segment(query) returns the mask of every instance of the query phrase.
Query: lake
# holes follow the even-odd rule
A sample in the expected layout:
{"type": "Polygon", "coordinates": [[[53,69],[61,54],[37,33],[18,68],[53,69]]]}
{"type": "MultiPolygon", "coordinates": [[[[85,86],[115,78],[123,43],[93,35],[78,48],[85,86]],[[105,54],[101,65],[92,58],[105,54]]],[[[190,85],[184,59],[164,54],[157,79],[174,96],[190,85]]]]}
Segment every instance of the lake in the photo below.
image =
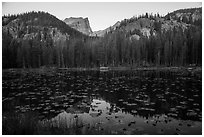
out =
{"type": "Polygon", "coordinates": [[[163,134],[167,135],[172,134],[202,134],[202,79],[201,75],[195,75],[191,73],[185,73],[181,71],[145,71],[139,70],[135,71],[131,70],[111,71],[102,72],[98,71],[83,71],[51,70],[46,71],[36,70],[3,70],[2,75],[2,124],[3,134],[99,134],[103,135],[116,134],[126,135],[133,134],[148,134],[152,135],[163,134]]]}

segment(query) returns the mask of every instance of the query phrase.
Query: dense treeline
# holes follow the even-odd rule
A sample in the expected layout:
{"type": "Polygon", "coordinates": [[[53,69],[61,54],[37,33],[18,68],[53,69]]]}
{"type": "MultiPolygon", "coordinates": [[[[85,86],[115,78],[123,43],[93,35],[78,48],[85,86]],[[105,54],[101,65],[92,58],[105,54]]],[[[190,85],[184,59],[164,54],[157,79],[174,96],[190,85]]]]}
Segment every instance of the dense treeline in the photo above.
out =
{"type": "MultiPolygon", "coordinates": [[[[167,31],[161,31],[161,24],[156,24],[155,30],[157,31],[156,36],[151,33],[150,37],[141,36],[139,40],[134,39],[130,39],[131,34],[121,29],[117,29],[106,34],[103,38],[98,38],[81,36],[66,37],[65,33],[56,40],[53,37],[54,34],[49,32],[50,25],[47,25],[46,20],[41,20],[45,22],[40,24],[39,22],[32,26],[43,24],[44,28],[40,31],[36,32],[32,29],[31,32],[35,32],[35,36],[30,39],[17,38],[17,39],[13,38],[9,31],[3,31],[2,37],[2,58],[3,68],[35,68],[45,66],[68,67],[87,67],[108,66],[128,66],[132,67],[141,66],[184,66],[192,64],[201,65],[202,61],[202,33],[201,28],[193,25],[187,29],[179,28],[178,27],[167,31]]],[[[56,25],[51,21],[47,21],[57,28],[60,23],[56,25]]],[[[47,15],[46,14],[41,17],[46,18],[47,15]]],[[[34,20],[36,18],[33,14],[34,20]]],[[[135,33],[140,33],[136,31],[135,33]]]]}
{"type": "Polygon", "coordinates": [[[131,41],[127,38],[125,33],[119,31],[114,33],[115,34],[105,36],[103,40],[102,39],[103,45],[103,64],[115,66],[123,65],[127,66],[153,66],[157,65],[170,66],[185,66],[191,64],[201,65],[202,61],[202,33],[200,29],[195,27],[191,27],[184,31],[180,28],[175,28],[172,30],[165,31],[157,34],[159,35],[153,36],[153,35],[148,38],[143,36],[140,40],[133,40],[131,41]]]}

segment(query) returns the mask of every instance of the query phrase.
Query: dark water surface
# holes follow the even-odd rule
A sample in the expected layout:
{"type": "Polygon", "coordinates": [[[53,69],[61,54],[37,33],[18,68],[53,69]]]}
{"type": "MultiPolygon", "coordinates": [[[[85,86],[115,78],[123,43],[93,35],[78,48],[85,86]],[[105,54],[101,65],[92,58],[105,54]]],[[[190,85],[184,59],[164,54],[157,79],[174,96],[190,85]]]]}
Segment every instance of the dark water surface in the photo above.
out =
{"type": "Polygon", "coordinates": [[[24,115],[28,113],[35,117],[35,126],[33,134],[202,134],[202,84],[201,77],[188,73],[164,71],[110,71],[106,72],[94,71],[50,71],[46,72],[30,71],[7,71],[3,73],[2,83],[3,129],[3,133],[7,134],[11,130],[9,127],[13,122],[8,120],[10,115],[16,114],[23,115],[26,120],[24,115]]]}

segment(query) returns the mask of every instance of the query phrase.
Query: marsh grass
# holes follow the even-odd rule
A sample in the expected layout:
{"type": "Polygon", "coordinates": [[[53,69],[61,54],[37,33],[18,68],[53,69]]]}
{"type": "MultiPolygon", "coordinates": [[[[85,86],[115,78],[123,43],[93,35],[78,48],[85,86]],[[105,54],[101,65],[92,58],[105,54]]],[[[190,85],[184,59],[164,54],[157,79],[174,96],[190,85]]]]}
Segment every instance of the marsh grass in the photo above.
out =
{"type": "Polygon", "coordinates": [[[34,134],[37,128],[37,118],[36,114],[35,114],[31,112],[25,112],[27,113],[19,114],[13,113],[3,114],[2,123],[2,130],[3,130],[2,134],[5,135],[23,135],[34,134]]]}
{"type": "Polygon", "coordinates": [[[39,124],[38,118],[38,114],[33,112],[27,112],[25,113],[20,114],[14,113],[5,113],[3,114],[2,123],[2,134],[5,135],[80,135],[85,134],[89,135],[106,134],[111,134],[111,132],[107,131],[100,131],[95,127],[87,128],[80,120],[76,120],[76,122],[69,127],[55,126],[51,122],[44,124],[39,124]]]}

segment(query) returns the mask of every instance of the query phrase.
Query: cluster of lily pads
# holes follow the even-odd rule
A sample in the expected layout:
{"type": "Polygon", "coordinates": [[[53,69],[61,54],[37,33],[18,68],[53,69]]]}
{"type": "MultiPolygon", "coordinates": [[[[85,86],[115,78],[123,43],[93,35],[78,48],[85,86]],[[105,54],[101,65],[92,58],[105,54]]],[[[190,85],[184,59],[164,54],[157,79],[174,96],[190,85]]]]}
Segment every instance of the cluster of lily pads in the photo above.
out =
{"type": "MultiPolygon", "coordinates": [[[[135,121],[124,121],[123,118],[130,115],[133,117],[141,117],[146,124],[151,123],[151,126],[156,126],[158,121],[164,123],[172,122],[171,118],[179,120],[183,120],[202,121],[202,96],[202,83],[200,78],[193,76],[184,76],[176,73],[164,72],[129,71],[110,71],[106,72],[92,71],[60,71],[52,71],[45,73],[40,73],[36,71],[32,72],[10,71],[3,73],[2,89],[3,93],[2,101],[3,107],[3,112],[10,111],[17,113],[33,112],[38,113],[39,120],[50,120],[56,117],[62,113],[72,114],[75,116],[88,114],[90,117],[89,121],[101,120],[106,117],[106,123],[114,117],[115,123],[126,124],[126,128],[120,127],[122,132],[129,132],[130,127],[136,123],[135,121]],[[93,100],[96,99],[103,100],[107,103],[105,104],[93,100]],[[119,113],[123,113],[126,116],[116,115],[119,113]],[[165,118],[162,120],[158,120],[161,116],[165,118]],[[152,123],[148,119],[153,119],[152,123]]],[[[139,128],[133,132],[143,131],[143,127],[137,127],[139,128]]],[[[105,129],[100,127],[100,130],[105,129]]],[[[163,133],[163,128],[160,132],[163,133]]],[[[117,133],[121,133],[118,130],[117,133]]]]}

